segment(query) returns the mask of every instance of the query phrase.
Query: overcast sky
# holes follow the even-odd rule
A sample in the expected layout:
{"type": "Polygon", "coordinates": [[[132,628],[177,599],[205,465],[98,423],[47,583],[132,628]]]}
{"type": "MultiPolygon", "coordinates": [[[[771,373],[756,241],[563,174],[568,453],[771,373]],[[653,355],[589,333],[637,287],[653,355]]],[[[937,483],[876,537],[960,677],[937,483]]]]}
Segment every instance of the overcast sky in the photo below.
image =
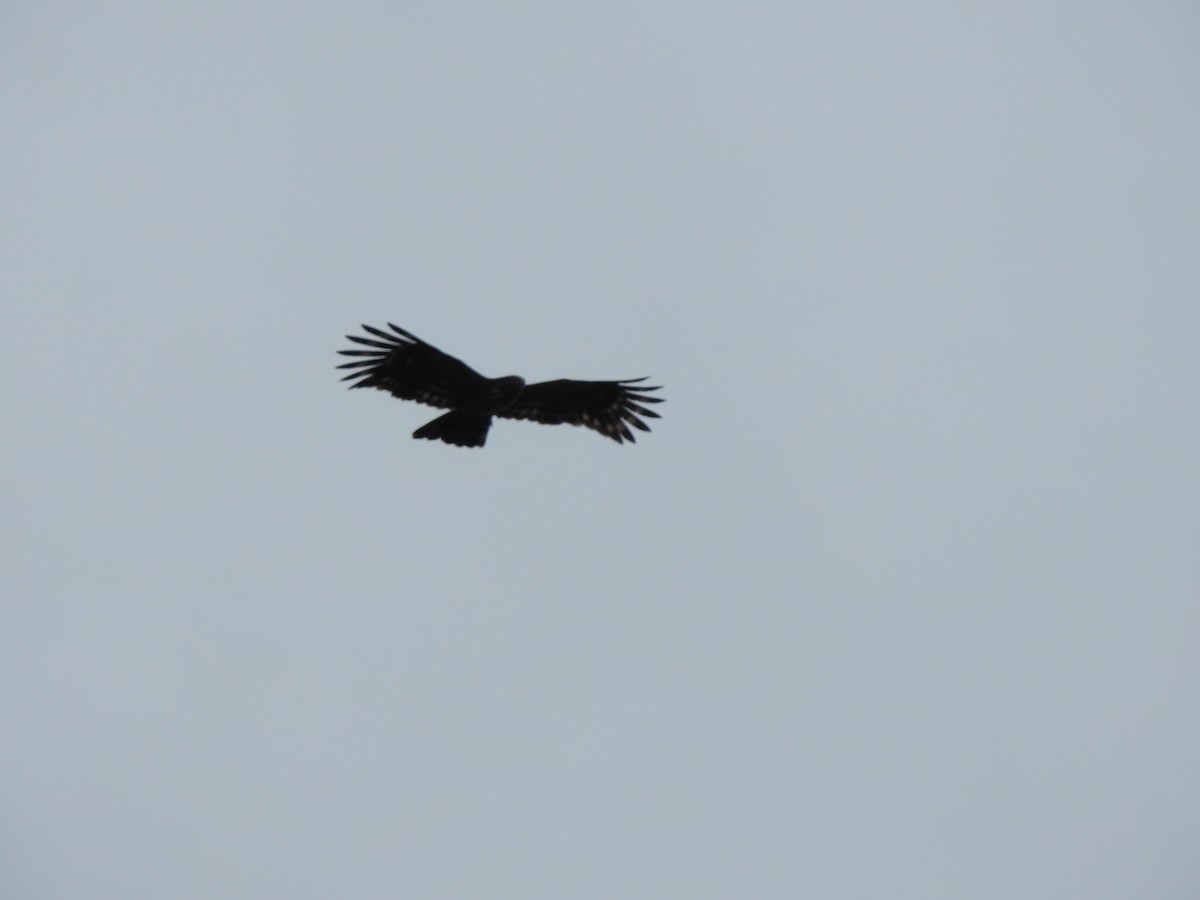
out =
{"type": "Polygon", "coordinates": [[[0,896],[7,900],[327,900],[333,898],[1020,900],[1193,900],[1200,891],[1200,15],[1194,2],[470,2],[8,2],[0,8],[0,413],[3,417],[0,679],[0,896]],[[499,421],[481,451],[410,439],[434,411],[337,383],[343,334],[391,320],[494,377],[654,378],[666,399],[653,432],[623,447],[582,429],[499,421]]]}

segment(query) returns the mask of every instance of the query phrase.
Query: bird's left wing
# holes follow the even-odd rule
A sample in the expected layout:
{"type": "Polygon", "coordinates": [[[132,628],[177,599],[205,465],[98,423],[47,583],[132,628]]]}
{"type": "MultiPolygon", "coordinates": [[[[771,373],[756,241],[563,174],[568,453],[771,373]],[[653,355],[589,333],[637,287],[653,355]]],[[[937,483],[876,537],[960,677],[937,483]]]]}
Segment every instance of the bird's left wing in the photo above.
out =
{"type": "Polygon", "coordinates": [[[646,394],[661,388],[639,385],[645,378],[618,381],[584,381],[563,379],[527,385],[514,403],[496,412],[499,417],[529,420],[545,424],[570,424],[588,427],[620,443],[625,440],[633,442],[634,438],[629,426],[648,432],[650,428],[638,417],[659,418],[659,414],[649,409],[644,405],[662,402],[662,398],[653,397],[646,394]]]}

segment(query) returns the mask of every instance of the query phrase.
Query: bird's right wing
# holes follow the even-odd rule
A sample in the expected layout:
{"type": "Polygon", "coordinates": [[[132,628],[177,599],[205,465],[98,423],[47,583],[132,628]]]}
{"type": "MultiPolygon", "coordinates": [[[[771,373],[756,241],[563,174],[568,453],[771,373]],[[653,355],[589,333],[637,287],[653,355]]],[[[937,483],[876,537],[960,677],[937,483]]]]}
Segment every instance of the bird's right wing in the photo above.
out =
{"type": "Polygon", "coordinates": [[[343,364],[337,367],[356,370],[345,376],[342,381],[353,381],[351,388],[374,388],[386,391],[397,397],[440,408],[457,407],[479,393],[486,379],[466,364],[393,324],[388,323],[395,335],[365,324],[362,328],[379,340],[347,334],[349,340],[374,349],[367,350],[351,349],[338,351],[341,355],[364,358],[343,364]]]}

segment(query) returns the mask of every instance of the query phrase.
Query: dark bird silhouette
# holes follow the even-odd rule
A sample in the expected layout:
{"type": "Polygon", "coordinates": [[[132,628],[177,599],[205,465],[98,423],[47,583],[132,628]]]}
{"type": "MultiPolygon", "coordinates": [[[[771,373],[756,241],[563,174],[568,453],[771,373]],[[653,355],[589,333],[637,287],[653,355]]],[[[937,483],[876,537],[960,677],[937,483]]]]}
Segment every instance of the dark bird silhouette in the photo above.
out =
{"type": "Polygon", "coordinates": [[[346,349],[338,353],[363,359],[342,364],[338,368],[355,370],[341,380],[352,381],[351,388],[377,388],[400,398],[450,411],[417,429],[412,437],[442,441],[458,446],[483,447],[493,418],[523,419],[545,424],[583,425],[619,442],[635,440],[629,426],[647,432],[651,429],[638,417],[659,418],[647,405],[663,401],[646,393],[661,388],[640,385],[646,378],[606,381],[559,380],[528,384],[518,375],[491,379],[394,324],[387,323],[394,334],[366,325],[362,326],[373,338],[347,335],[349,340],[373,349],[346,349]]]}

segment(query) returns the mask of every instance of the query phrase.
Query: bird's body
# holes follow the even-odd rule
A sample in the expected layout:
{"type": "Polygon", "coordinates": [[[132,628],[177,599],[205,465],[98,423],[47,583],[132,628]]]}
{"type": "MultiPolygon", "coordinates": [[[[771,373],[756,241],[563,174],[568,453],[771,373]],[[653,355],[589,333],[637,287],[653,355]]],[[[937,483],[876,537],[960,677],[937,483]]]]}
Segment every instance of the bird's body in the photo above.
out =
{"type": "Polygon", "coordinates": [[[656,419],[659,415],[643,405],[662,401],[645,393],[659,388],[639,385],[645,378],[616,381],[580,381],[567,379],[529,384],[517,375],[491,379],[397,326],[388,323],[394,334],[369,326],[362,326],[373,338],[348,335],[349,340],[374,349],[338,351],[344,355],[364,358],[338,366],[354,370],[342,380],[352,380],[351,388],[377,388],[399,397],[450,411],[419,428],[412,437],[439,440],[458,446],[484,446],[493,417],[529,420],[545,424],[570,424],[586,426],[620,443],[634,440],[630,427],[650,431],[639,415],[656,419]]]}

